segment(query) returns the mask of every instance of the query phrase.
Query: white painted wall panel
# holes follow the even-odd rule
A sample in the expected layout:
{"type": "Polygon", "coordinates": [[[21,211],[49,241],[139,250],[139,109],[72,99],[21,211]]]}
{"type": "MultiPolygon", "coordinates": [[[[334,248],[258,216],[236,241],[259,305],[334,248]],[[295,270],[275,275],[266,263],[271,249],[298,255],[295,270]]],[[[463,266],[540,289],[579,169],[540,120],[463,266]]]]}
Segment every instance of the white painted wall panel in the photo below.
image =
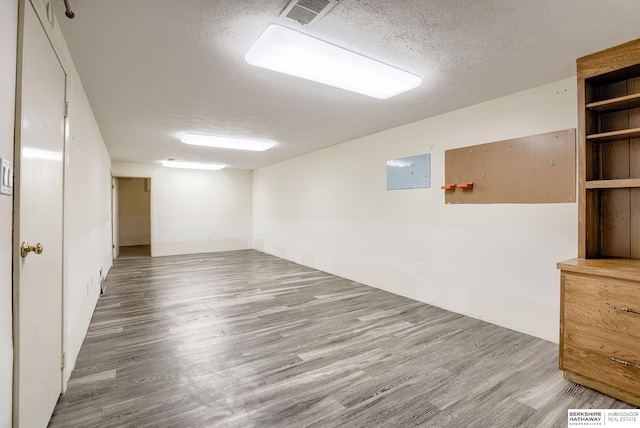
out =
{"type": "Polygon", "coordinates": [[[111,241],[111,186],[110,159],[96,121],[78,75],[69,56],[64,40],[60,34],[57,42],[59,51],[67,53],[62,56],[68,68],[69,136],[66,152],[65,179],[65,265],[64,270],[66,290],[65,302],[66,312],[65,328],[67,336],[66,351],[68,365],[65,369],[65,378],[69,378],[87,330],[100,293],[100,279],[106,277],[112,264],[111,241]]]}
{"type": "Polygon", "coordinates": [[[559,275],[554,266],[557,261],[577,256],[577,204],[469,205],[444,205],[444,152],[449,149],[576,127],[576,80],[570,78],[355,140],[254,171],[254,247],[259,250],[418,300],[554,341],[558,341],[559,275]],[[431,152],[432,189],[385,191],[385,160],[431,152]],[[420,263],[425,263],[426,273],[420,274],[420,263]]]}

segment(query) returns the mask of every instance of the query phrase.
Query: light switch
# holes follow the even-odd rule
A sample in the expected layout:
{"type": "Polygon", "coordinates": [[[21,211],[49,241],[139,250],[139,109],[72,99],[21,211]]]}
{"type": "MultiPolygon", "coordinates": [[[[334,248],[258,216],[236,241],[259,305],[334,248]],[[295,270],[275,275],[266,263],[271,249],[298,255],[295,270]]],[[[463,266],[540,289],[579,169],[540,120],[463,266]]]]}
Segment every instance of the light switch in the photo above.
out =
{"type": "Polygon", "coordinates": [[[13,163],[8,160],[0,158],[0,194],[10,196],[13,194],[13,163]]]}

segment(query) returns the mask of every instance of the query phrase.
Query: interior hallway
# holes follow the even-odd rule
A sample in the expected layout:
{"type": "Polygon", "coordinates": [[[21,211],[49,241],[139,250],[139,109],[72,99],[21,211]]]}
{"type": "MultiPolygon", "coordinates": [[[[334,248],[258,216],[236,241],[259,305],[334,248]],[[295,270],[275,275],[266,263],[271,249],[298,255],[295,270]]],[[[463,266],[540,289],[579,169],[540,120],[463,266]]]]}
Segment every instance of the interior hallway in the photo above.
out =
{"type": "Polygon", "coordinates": [[[538,427],[566,426],[567,408],[631,408],[627,404],[564,380],[557,366],[557,345],[546,341],[318,271],[253,250],[155,258],[119,257],[107,278],[107,293],[100,299],[66,393],[60,399],[49,427],[234,427],[261,426],[377,427],[422,425],[432,427],[515,426],[538,427]]]}

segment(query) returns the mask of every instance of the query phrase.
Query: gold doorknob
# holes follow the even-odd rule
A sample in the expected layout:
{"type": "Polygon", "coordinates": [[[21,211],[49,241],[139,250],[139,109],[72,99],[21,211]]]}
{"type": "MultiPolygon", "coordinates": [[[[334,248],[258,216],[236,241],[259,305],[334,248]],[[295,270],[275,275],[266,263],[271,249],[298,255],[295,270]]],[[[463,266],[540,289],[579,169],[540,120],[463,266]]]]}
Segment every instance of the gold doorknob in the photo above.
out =
{"type": "Polygon", "coordinates": [[[21,255],[24,259],[31,252],[33,252],[37,254],[41,254],[43,251],[43,245],[40,243],[38,243],[34,246],[29,246],[29,245],[25,240],[21,245],[20,249],[21,255]]]}

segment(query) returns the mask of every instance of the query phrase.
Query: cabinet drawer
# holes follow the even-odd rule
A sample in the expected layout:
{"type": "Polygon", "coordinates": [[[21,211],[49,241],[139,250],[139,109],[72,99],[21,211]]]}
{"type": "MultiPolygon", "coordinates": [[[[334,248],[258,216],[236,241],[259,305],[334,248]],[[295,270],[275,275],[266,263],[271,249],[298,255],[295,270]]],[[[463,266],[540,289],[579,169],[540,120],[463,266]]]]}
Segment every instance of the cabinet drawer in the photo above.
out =
{"type": "Polygon", "coordinates": [[[564,318],[586,324],[640,337],[640,284],[630,281],[626,281],[609,278],[568,273],[563,273],[563,302],[564,318]]]}
{"type": "Polygon", "coordinates": [[[635,337],[582,324],[569,320],[565,320],[563,332],[563,347],[562,370],[571,371],[604,383],[612,385],[635,394],[640,394],[640,341],[635,337]],[[624,362],[631,364],[627,366],[624,362]]]}

